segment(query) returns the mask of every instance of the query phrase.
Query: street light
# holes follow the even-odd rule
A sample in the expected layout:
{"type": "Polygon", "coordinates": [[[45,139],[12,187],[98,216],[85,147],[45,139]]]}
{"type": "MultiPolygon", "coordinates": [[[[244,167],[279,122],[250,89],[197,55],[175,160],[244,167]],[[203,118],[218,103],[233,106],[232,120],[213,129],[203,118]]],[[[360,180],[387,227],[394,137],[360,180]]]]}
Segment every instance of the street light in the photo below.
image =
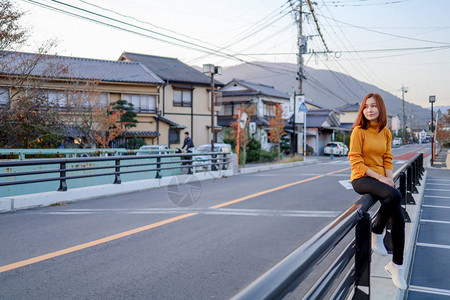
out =
{"type": "Polygon", "coordinates": [[[205,74],[209,74],[211,77],[211,152],[215,151],[214,150],[214,76],[215,74],[220,75],[222,74],[222,67],[218,66],[214,66],[213,64],[204,64],[203,67],[203,73],[205,74]]]}
{"type": "Polygon", "coordinates": [[[402,116],[403,122],[402,120],[403,126],[403,137],[405,144],[406,142],[406,120],[405,109],[405,105],[404,94],[408,92],[408,87],[404,87],[403,84],[401,89],[402,91],[402,116]]]}
{"type": "Polygon", "coordinates": [[[431,155],[431,164],[433,164],[434,160],[435,153],[434,150],[435,139],[434,134],[434,118],[433,105],[436,100],[436,96],[432,95],[434,96],[429,96],[429,101],[431,104],[431,128],[432,136],[431,155]]]}

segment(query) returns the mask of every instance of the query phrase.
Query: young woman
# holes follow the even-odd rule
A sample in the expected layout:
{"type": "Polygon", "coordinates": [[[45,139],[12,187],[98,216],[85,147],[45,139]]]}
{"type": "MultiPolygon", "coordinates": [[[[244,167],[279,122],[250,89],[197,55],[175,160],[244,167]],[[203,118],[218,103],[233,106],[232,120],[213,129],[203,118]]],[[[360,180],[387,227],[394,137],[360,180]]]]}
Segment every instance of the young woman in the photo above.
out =
{"type": "Polygon", "coordinates": [[[391,275],[394,284],[400,289],[406,289],[407,285],[404,276],[403,258],[405,234],[405,224],[403,212],[400,203],[402,194],[394,187],[393,178],[393,168],[391,148],[391,131],[385,127],[387,123],[387,115],[385,105],[381,96],[376,93],[369,93],[362,101],[356,120],[352,127],[353,131],[351,136],[349,157],[352,168],[351,175],[351,182],[355,191],[360,194],[368,193],[381,202],[381,206],[372,226],[372,249],[376,254],[384,256],[388,254],[383,242],[384,231],[389,220],[392,226],[393,256],[392,262],[385,266],[385,270],[391,275]]]}

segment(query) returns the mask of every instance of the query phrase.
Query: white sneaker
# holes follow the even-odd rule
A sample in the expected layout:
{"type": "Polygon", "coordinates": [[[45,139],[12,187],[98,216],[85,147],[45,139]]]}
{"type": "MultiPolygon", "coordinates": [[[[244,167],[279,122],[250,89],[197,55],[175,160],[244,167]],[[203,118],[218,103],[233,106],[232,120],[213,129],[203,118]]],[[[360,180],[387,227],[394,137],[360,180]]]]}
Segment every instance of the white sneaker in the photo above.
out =
{"type": "Polygon", "coordinates": [[[383,238],[384,240],[384,235],[382,234],[378,234],[372,233],[371,247],[372,247],[373,252],[381,256],[387,256],[388,253],[384,245],[383,238]]]}
{"type": "Polygon", "coordinates": [[[391,277],[394,284],[397,288],[404,290],[407,288],[407,284],[405,279],[404,270],[404,266],[402,265],[398,265],[394,263],[391,261],[385,266],[385,270],[388,272],[391,277]]]}

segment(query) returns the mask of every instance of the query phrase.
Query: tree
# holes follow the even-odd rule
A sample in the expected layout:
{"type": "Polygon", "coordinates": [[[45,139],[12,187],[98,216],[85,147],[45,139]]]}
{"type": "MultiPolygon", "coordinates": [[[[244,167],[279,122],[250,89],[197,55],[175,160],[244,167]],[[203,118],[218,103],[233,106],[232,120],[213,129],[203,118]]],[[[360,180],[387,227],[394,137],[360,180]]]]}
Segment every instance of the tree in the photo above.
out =
{"type": "Polygon", "coordinates": [[[270,126],[269,134],[268,138],[271,143],[277,143],[278,160],[280,160],[281,151],[280,150],[280,144],[282,136],[286,135],[286,132],[284,130],[285,125],[285,121],[282,116],[283,112],[283,110],[280,104],[276,104],[274,110],[275,116],[273,117],[269,120],[269,128],[270,126]]]}
{"type": "MultiPolygon", "coordinates": [[[[255,113],[256,108],[254,104],[247,105],[243,104],[236,109],[242,113],[245,112],[248,116],[247,121],[243,125],[239,131],[239,137],[240,145],[239,149],[242,150],[242,157],[239,158],[240,163],[245,164],[246,160],[246,152],[249,140],[248,128],[248,124],[250,119],[255,113]]],[[[238,117],[239,119],[238,114],[233,115],[233,117],[236,120],[230,123],[231,131],[227,138],[233,141],[233,145],[237,145],[238,131],[239,122],[238,117]]]]}
{"type": "Polygon", "coordinates": [[[18,11],[9,0],[0,0],[0,50],[5,50],[10,49],[15,46],[23,43],[26,39],[26,30],[22,28],[19,24],[19,19],[23,16],[23,12],[18,11]]]}
{"type": "Polygon", "coordinates": [[[443,114],[441,118],[439,119],[437,131],[436,135],[436,139],[441,143],[446,146],[450,146],[450,108],[447,112],[447,114],[443,114]]]}
{"type": "Polygon", "coordinates": [[[123,113],[119,122],[121,127],[127,129],[131,128],[136,127],[136,124],[140,122],[136,119],[137,115],[134,110],[134,104],[130,103],[125,100],[118,100],[118,101],[111,103],[111,104],[113,111],[121,111],[125,112],[123,113]]]}
{"type": "Polygon", "coordinates": [[[120,135],[126,129],[120,125],[120,120],[124,113],[122,110],[113,110],[111,106],[100,102],[100,92],[97,87],[100,81],[96,80],[90,80],[88,81],[73,81],[70,85],[70,89],[68,92],[68,97],[67,104],[62,115],[65,124],[70,125],[65,127],[65,135],[75,140],[77,140],[82,148],[95,148],[97,145],[102,148],[107,148],[110,142],[120,135]]]}
{"type": "Polygon", "coordinates": [[[40,64],[41,77],[37,78],[32,75],[38,65],[46,58],[45,54],[55,45],[51,41],[43,44],[36,55],[8,51],[20,46],[26,41],[28,31],[20,26],[19,21],[23,14],[15,8],[9,0],[0,0],[0,74],[7,74],[0,76],[3,88],[0,88],[0,97],[9,101],[0,108],[0,147],[7,148],[53,147],[61,141],[61,124],[56,110],[42,95],[40,88],[47,78],[53,78],[66,69],[60,65],[48,64],[40,64]]]}

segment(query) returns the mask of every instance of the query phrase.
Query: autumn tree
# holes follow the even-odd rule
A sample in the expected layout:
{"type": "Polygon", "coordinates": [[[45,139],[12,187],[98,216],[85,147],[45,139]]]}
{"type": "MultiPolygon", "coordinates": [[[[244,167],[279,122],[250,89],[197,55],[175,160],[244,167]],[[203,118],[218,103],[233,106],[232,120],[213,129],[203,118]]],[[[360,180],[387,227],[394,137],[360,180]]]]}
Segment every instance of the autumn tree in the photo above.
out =
{"type": "Polygon", "coordinates": [[[20,53],[12,51],[24,44],[27,37],[27,30],[22,27],[19,22],[23,14],[14,7],[10,0],[0,0],[0,80],[2,88],[0,88],[0,148],[42,148],[53,147],[61,141],[61,123],[57,112],[52,104],[42,94],[41,88],[47,78],[53,78],[66,69],[62,66],[49,63],[42,63],[48,56],[43,55],[55,45],[52,41],[42,44],[36,54],[20,53]],[[39,72],[40,76],[36,77],[36,72],[39,72]]]}
{"type": "Polygon", "coordinates": [[[16,46],[22,44],[26,39],[26,35],[27,31],[20,26],[19,23],[20,18],[23,16],[23,12],[18,11],[9,0],[0,0],[0,50],[6,50],[11,49],[16,46]]]}
{"type": "Polygon", "coordinates": [[[77,81],[74,80],[69,86],[67,103],[62,114],[65,126],[65,135],[78,142],[82,148],[94,148],[98,146],[102,148],[107,148],[110,142],[119,136],[125,129],[120,123],[121,118],[125,112],[121,110],[114,110],[111,106],[106,103],[106,100],[98,89],[98,84],[101,82],[97,80],[77,81]]]}
{"type": "Polygon", "coordinates": [[[450,108],[447,112],[447,114],[443,114],[441,118],[439,119],[438,124],[436,136],[436,138],[440,143],[449,145],[450,143],[450,129],[449,131],[450,125],[450,108]]]}
{"type": "MultiPolygon", "coordinates": [[[[251,116],[255,115],[256,108],[253,103],[248,105],[243,104],[237,108],[237,112],[246,113],[248,117],[246,122],[241,127],[239,131],[239,138],[240,150],[242,150],[242,159],[239,160],[245,165],[246,157],[246,151],[248,146],[249,140],[248,126],[251,116]]],[[[229,135],[230,136],[226,137],[234,142],[232,143],[237,145],[238,134],[239,118],[239,114],[233,115],[234,121],[230,123],[231,130],[229,135]]]]}
{"type": "Polygon", "coordinates": [[[280,147],[281,139],[286,133],[284,130],[285,125],[285,121],[282,116],[283,114],[283,110],[281,105],[280,104],[276,104],[274,110],[274,117],[270,118],[269,121],[269,128],[270,126],[269,134],[268,138],[271,143],[277,143],[278,160],[280,160],[281,150],[280,152],[280,147]]]}

